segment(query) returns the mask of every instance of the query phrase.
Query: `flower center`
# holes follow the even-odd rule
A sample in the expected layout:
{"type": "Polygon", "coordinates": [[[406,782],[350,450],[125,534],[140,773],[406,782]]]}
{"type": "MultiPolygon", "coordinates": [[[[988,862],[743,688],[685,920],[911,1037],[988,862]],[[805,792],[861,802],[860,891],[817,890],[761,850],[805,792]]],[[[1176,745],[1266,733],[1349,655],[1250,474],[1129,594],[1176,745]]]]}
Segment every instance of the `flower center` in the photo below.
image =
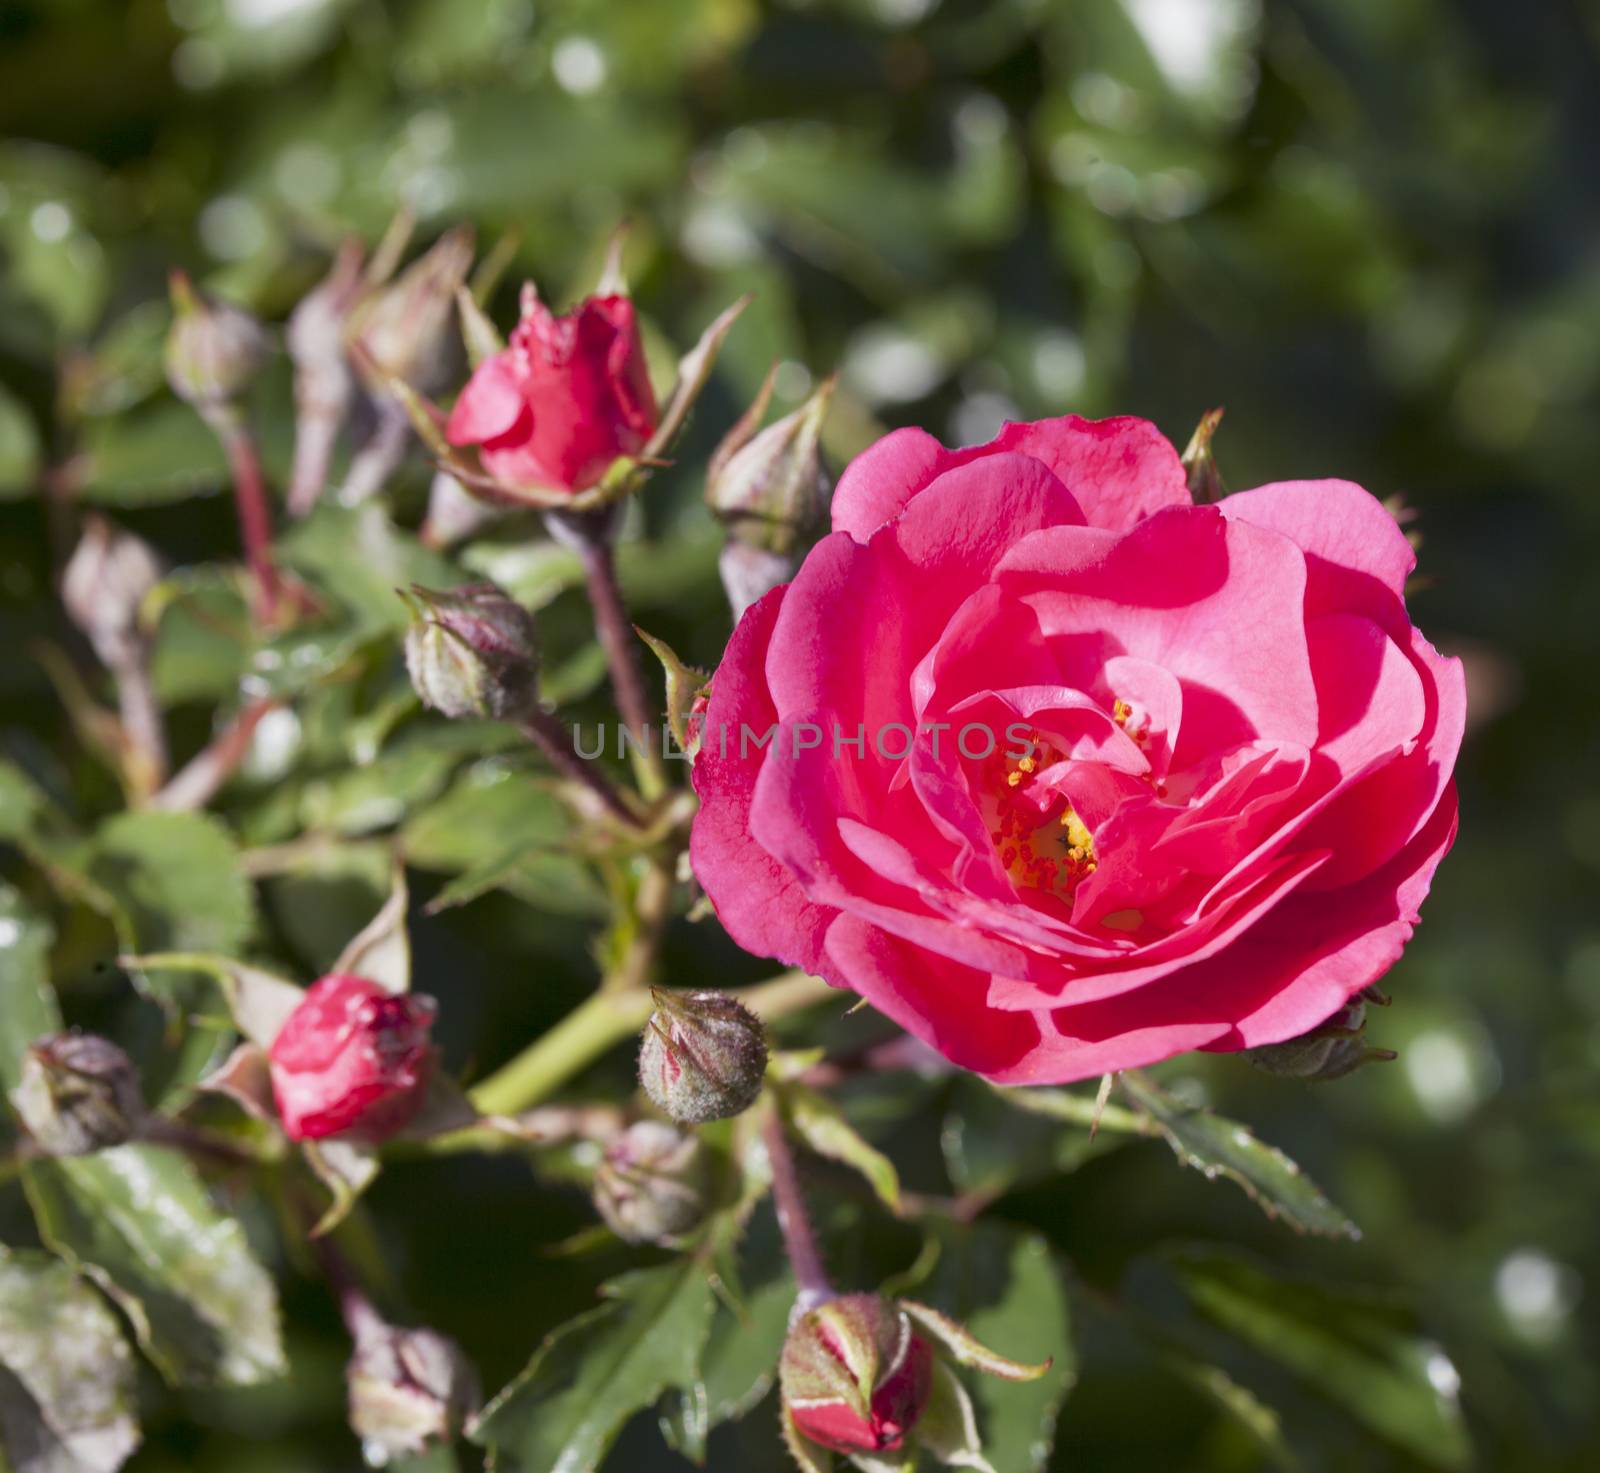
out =
{"type": "Polygon", "coordinates": [[[1028,755],[1016,757],[1009,751],[997,751],[991,759],[994,772],[995,811],[989,828],[1003,865],[1019,887],[1058,893],[1070,899],[1079,884],[1098,867],[1091,834],[1070,805],[1058,798],[1044,812],[1024,790],[1032,775],[1063,756],[1043,735],[1033,731],[1028,755]]]}

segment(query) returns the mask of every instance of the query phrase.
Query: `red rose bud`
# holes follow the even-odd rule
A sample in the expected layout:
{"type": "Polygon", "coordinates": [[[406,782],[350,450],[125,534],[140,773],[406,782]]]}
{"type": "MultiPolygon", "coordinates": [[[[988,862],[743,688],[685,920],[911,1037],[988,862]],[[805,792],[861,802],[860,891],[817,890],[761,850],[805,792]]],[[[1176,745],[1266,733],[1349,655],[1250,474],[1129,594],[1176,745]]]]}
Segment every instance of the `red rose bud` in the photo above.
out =
{"type": "Polygon", "coordinates": [[[705,1216],[711,1197],[711,1161],[697,1137],[654,1120],[636,1122],[610,1143],[594,1176],[593,1191],[595,1207],[605,1223],[626,1242],[672,1244],[697,1227],[705,1216]]]}
{"type": "Polygon", "coordinates": [[[822,1447],[841,1453],[891,1452],[899,1450],[927,1406],[933,1381],[933,1352],[928,1342],[916,1333],[908,1316],[893,1302],[878,1295],[858,1294],[832,1300],[802,1317],[791,1329],[779,1363],[783,1403],[798,1433],[822,1447]]]}
{"type": "Polygon", "coordinates": [[[71,620],[86,636],[102,663],[112,670],[124,668],[142,654],[148,642],[140,624],[140,612],[145,599],[161,580],[162,570],[154,551],[142,539],[121,529],[104,517],[92,514],[85,518],[82,535],[66,566],[61,583],[61,598],[71,620]]]}
{"type": "Polygon", "coordinates": [[[431,998],[391,993],[367,978],[335,973],[316,981],[285,1023],[269,1050],[272,1086],[283,1128],[292,1140],[317,1140],[335,1136],[373,1144],[394,1135],[418,1113],[426,1096],[435,1058],[428,1034],[437,1008],[431,998]]]}
{"type": "Polygon", "coordinates": [[[728,539],[718,565],[736,622],[753,602],[793,576],[805,551],[825,531],[830,482],[821,460],[820,435],[836,380],[829,378],[796,411],[752,435],[770,392],[766,385],[749,412],[721,443],[708,468],[706,500],[726,529],[728,539]]]}
{"type": "Polygon", "coordinates": [[[644,1033],[639,1058],[640,1082],[651,1099],[665,1114],[681,1124],[696,1125],[737,1115],[749,1107],[760,1093],[768,1056],[764,1029],[759,1019],[733,997],[714,991],[679,993],[659,991],[654,994],[657,1007],[644,1033]]]}
{"type": "Polygon", "coordinates": [[[522,318],[505,350],[482,361],[456,402],[445,432],[451,445],[478,445],[486,473],[508,488],[552,488],[576,493],[598,483],[618,458],[638,454],[656,427],[658,415],[631,300],[621,295],[590,297],[564,317],[552,314],[530,286],[524,290],[522,318]]]}
{"type": "Polygon", "coordinates": [[[213,301],[197,291],[185,273],[174,271],[169,282],[175,317],[165,343],[165,362],[168,381],[177,396],[198,409],[214,409],[231,403],[243,393],[266,362],[270,345],[263,327],[251,314],[225,303],[213,301]]]}
{"type": "Polygon", "coordinates": [[[9,1098],[37,1148],[51,1156],[80,1156],[122,1144],[136,1136],[146,1114],[136,1069],[124,1050],[100,1036],[70,1031],[37,1038],[24,1053],[19,1083],[9,1098]]]}
{"type": "Polygon", "coordinates": [[[364,298],[351,313],[349,335],[357,363],[377,391],[383,391],[387,379],[393,376],[425,391],[442,382],[449,364],[457,290],[464,282],[473,257],[473,232],[464,226],[448,233],[392,281],[364,298]]]}
{"type": "Polygon", "coordinates": [[[413,686],[425,705],[451,718],[473,717],[516,721],[537,711],[538,641],[534,616],[495,585],[484,583],[441,592],[414,586],[406,597],[416,616],[405,638],[405,659],[413,686]]]}
{"type": "Polygon", "coordinates": [[[373,1317],[363,1327],[346,1373],[350,1425],[372,1467],[423,1454],[430,1448],[452,1441],[480,1403],[480,1385],[475,1370],[454,1341],[425,1328],[399,1328],[373,1317]]]}
{"type": "Polygon", "coordinates": [[[1368,1063],[1394,1060],[1394,1051],[1371,1047],[1365,1043],[1366,1003],[1359,994],[1317,1028],[1290,1040],[1249,1050],[1247,1056],[1253,1064],[1271,1074],[1311,1082],[1326,1082],[1342,1078],[1368,1063]]]}

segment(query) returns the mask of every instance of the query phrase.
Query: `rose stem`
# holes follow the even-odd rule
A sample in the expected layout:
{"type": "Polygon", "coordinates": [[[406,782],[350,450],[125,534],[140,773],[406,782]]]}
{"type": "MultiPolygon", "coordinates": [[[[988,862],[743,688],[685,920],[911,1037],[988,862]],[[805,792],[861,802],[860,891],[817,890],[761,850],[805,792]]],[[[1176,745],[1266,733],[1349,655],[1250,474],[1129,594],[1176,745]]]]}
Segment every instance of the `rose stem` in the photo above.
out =
{"type": "Polygon", "coordinates": [[[112,669],[122,727],[133,756],[133,768],[129,775],[130,786],[142,797],[153,793],[166,781],[169,759],[163,717],[154,687],[147,649],[142,644],[127,660],[118,662],[112,669]]]}
{"type": "Polygon", "coordinates": [[[799,1288],[798,1308],[806,1312],[834,1296],[834,1291],[827,1275],[802,1193],[793,1152],[789,1143],[780,1111],[773,1107],[769,1112],[762,1128],[771,1170],[774,1205],[785,1248],[799,1288]]]}
{"type": "Polygon", "coordinates": [[[579,756],[572,746],[570,735],[563,723],[553,714],[541,711],[521,723],[520,730],[537,747],[554,769],[565,778],[586,788],[612,815],[631,827],[637,827],[639,821],[615,787],[599,769],[579,756]]]}
{"type": "Polygon", "coordinates": [[[594,612],[597,633],[606,656],[619,709],[639,748],[637,762],[641,786],[647,797],[657,796],[666,786],[660,755],[651,740],[652,703],[648,697],[636,655],[636,636],[625,609],[617,578],[610,540],[603,532],[589,531],[578,539],[577,549],[583,567],[589,599],[594,612]]]}
{"type": "Polygon", "coordinates": [[[254,579],[256,620],[263,627],[270,627],[276,619],[281,588],[272,557],[272,516],[255,437],[236,410],[226,407],[206,415],[228,458],[233,478],[237,511],[244,553],[254,579]]]}
{"type": "Polygon", "coordinates": [[[248,755],[256,727],[280,703],[273,698],[260,698],[244,708],[223,731],[151,797],[150,807],[171,811],[191,811],[203,808],[221,789],[248,755]]]}

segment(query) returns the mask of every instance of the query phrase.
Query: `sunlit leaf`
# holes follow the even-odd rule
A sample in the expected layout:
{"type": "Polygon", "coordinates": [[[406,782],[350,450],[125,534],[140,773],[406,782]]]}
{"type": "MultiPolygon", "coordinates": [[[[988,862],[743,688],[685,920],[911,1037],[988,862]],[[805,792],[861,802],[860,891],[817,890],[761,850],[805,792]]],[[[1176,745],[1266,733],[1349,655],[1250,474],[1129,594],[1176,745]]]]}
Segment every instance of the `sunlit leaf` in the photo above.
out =
{"type": "Polygon", "coordinates": [[[782,1087],[781,1098],[786,1116],[798,1135],[810,1149],[821,1155],[851,1167],[862,1175],[886,1206],[897,1214],[901,1206],[900,1182],[894,1163],[862,1137],[837,1103],[829,1097],[798,1083],[788,1083],[782,1087]]]}
{"type": "Polygon", "coordinates": [[[135,1360],[114,1314],[97,1293],[66,1265],[40,1253],[0,1249],[0,1465],[17,1473],[115,1473],[138,1445],[135,1360]]]}
{"type": "Polygon", "coordinates": [[[30,908],[14,888],[0,880],[0,1095],[8,1094],[18,1083],[23,1055],[32,1040],[60,1029],[60,1015],[48,978],[48,956],[53,934],[49,923],[30,908]]]}
{"type": "Polygon", "coordinates": [[[193,1168],[177,1152],[133,1143],[84,1157],[33,1162],[24,1168],[24,1182],[43,1239],[55,1251],[99,1283],[127,1313],[142,1347],[165,1376],[174,1383],[250,1385],[275,1377],[285,1370],[274,1284],[251,1251],[239,1221],[218,1210],[193,1168]]]}
{"type": "Polygon", "coordinates": [[[1297,1164],[1279,1150],[1260,1141],[1247,1128],[1203,1109],[1187,1105],[1134,1070],[1119,1076],[1123,1089],[1155,1122],[1181,1161],[1213,1180],[1220,1175],[1237,1183],[1270,1217],[1281,1218],[1296,1229],[1335,1237],[1360,1238],[1359,1228],[1323,1195],[1297,1164]]]}

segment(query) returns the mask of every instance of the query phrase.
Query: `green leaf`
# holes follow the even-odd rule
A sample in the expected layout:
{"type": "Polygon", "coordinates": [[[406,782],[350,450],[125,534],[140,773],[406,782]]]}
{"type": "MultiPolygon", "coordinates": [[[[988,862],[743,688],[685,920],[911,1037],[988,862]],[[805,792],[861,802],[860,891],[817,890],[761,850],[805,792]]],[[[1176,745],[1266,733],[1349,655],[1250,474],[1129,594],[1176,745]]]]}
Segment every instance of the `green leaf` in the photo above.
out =
{"type": "Polygon", "coordinates": [[[217,821],[200,813],[142,811],[119,814],[102,825],[79,857],[81,874],[114,903],[113,921],[124,949],[132,951],[199,951],[229,954],[240,950],[255,923],[253,895],[233,839],[217,821]]]}
{"type": "Polygon", "coordinates": [[[420,869],[454,872],[467,871],[491,856],[516,847],[557,846],[567,838],[572,824],[566,809],[547,784],[527,772],[511,769],[502,759],[489,759],[473,765],[442,797],[413,816],[401,830],[401,847],[409,863],[420,869]]]}
{"type": "Polygon", "coordinates": [[[115,1473],[138,1445],[135,1360],[116,1318],[102,1299],[67,1266],[42,1253],[13,1251],[0,1246],[0,1465],[20,1473],[115,1473]]]}
{"type": "Polygon", "coordinates": [[[781,1096],[786,1117],[805,1144],[818,1154],[851,1167],[861,1174],[888,1208],[898,1216],[901,1209],[900,1183],[894,1163],[860,1135],[838,1104],[828,1097],[796,1082],[782,1085],[781,1096]]]}
{"type": "Polygon", "coordinates": [[[1245,1126],[1184,1103],[1134,1070],[1119,1076],[1123,1089],[1154,1121],[1180,1160],[1212,1180],[1220,1175],[1237,1183],[1273,1219],[1283,1218],[1295,1230],[1358,1240],[1360,1231],[1283,1152],[1258,1140],[1245,1126]]]}
{"type": "Polygon", "coordinates": [[[981,1473],[995,1473],[994,1467],[985,1458],[971,1398],[961,1381],[943,1361],[934,1364],[932,1392],[924,1412],[915,1429],[916,1440],[946,1465],[976,1469],[981,1473]]]}
{"type": "Polygon", "coordinates": [[[90,421],[85,433],[82,496],[99,505],[132,506],[159,504],[222,491],[229,483],[225,456],[213,434],[189,406],[167,399],[137,411],[90,421]]]}
{"type": "Polygon", "coordinates": [[[1202,1359],[1174,1342],[1165,1342],[1160,1349],[1161,1359],[1173,1372],[1205,1396],[1243,1429],[1273,1464],[1287,1473],[1296,1473],[1304,1466],[1285,1440],[1278,1412],[1221,1368],[1202,1359]]]}
{"type": "Polygon", "coordinates": [[[521,1375],[494,1398],[468,1429],[473,1442],[509,1452],[525,1473],[594,1473],[628,1418],[652,1404],[669,1388],[685,1389],[695,1383],[714,1305],[713,1291],[704,1266],[691,1256],[660,1267],[631,1273],[605,1286],[606,1302],[551,1332],[521,1375]]]}
{"type": "Polygon", "coordinates": [[[715,1316],[703,1355],[699,1380],[684,1391],[662,1419],[663,1432],[670,1444],[692,1461],[703,1466],[706,1437],[724,1423],[742,1418],[764,1399],[776,1379],[777,1368],[797,1290],[792,1275],[785,1270],[755,1289],[739,1307],[724,1306],[715,1316]]]}
{"type": "Polygon", "coordinates": [[[937,1228],[943,1252],[919,1297],[965,1327],[973,1339],[1018,1362],[1041,1362],[1053,1358],[1052,1368],[1036,1380],[1018,1382],[977,1375],[971,1381],[984,1457],[1003,1473],[1041,1473],[1048,1463],[1061,1405],[1077,1376],[1066,1293],[1046,1242],[1041,1236],[988,1222],[970,1226],[946,1222],[937,1228]]]}
{"type": "Polygon", "coordinates": [[[22,498],[34,492],[41,461],[41,446],[39,434],[32,418],[22,403],[0,386],[0,501],[22,498]]]}
{"type": "Polygon", "coordinates": [[[12,886],[0,881],[0,1094],[8,1094],[19,1082],[23,1054],[34,1039],[61,1029],[61,1019],[48,978],[48,957],[54,934],[48,921],[34,912],[12,886]]]}
{"type": "Polygon", "coordinates": [[[279,543],[282,561],[351,613],[365,634],[405,629],[410,615],[395,590],[416,584],[432,588],[448,588],[463,582],[461,575],[448,560],[422,547],[413,536],[394,525],[376,500],[350,509],[324,500],[312,515],[288,531],[279,543]]]}
{"type": "Polygon", "coordinates": [[[1430,1466],[1454,1471],[1471,1465],[1471,1449],[1455,1390],[1456,1372],[1441,1349],[1418,1333],[1410,1316],[1393,1297],[1370,1291],[1287,1278],[1244,1258],[1220,1251],[1195,1251],[1174,1255],[1173,1267],[1186,1293],[1204,1316],[1272,1361],[1293,1370],[1315,1392],[1342,1406],[1355,1420],[1430,1466]]]}
{"type": "Polygon", "coordinates": [[[253,1385],[285,1372],[276,1293],[272,1279],[252,1254],[238,1220],[217,1210],[196,1172],[181,1155],[151,1145],[130,1144],[84,1157],[34,1162],[24,1168],[23,1180],[43,1240],[57,1253],[99,1283],[127,1313],[142,1347],[164,1376],[175,1384],[253,1385]]]}
{"type": "Polygon", "coordinates": [[[954,1081],[941,1135],[941,1144],[948,1173],[958,1192],[984,1200],[992,1199],[1021,1184],[1068,1174],[1096,1157],[1127,1144],[1127,1136],[1109,1128],[1091,1136],[1088,1122],[1058,1120],[1041,1112],[1023,1110],[1021,1101],[973,1077],[961,1076],[954,1081]]]}

